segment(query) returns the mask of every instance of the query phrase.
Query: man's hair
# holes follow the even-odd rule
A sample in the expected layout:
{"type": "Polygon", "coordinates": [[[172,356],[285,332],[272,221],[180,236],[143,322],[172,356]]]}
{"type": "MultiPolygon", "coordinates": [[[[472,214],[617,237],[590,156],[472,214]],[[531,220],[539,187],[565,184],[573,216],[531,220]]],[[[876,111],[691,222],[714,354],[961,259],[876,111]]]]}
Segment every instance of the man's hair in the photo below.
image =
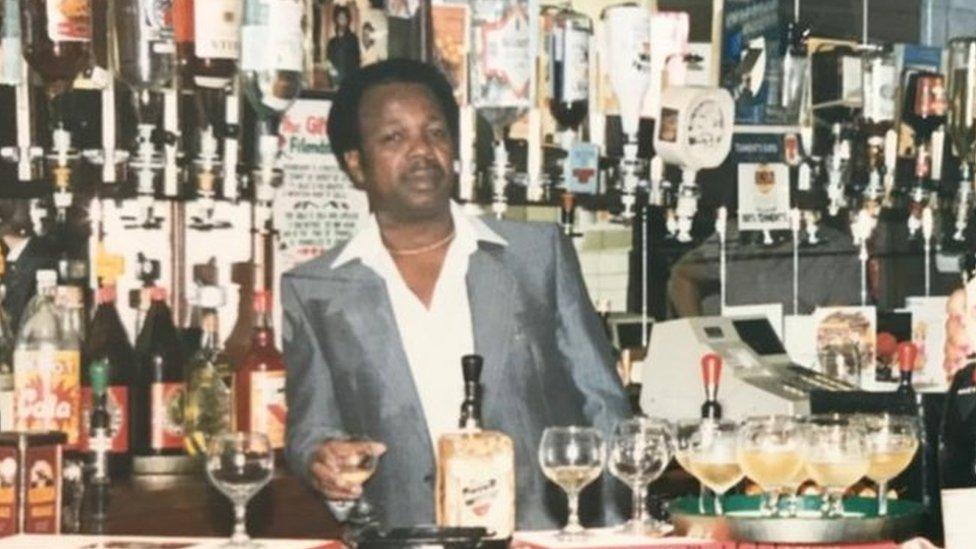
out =
{"type": "Polygon", "coordinates": [[[334,5],[333,14],[333,21],[335,26],[339,26],[338,25],[339,14],[344,14],[346,17],[346,24],[351,25],[352,21],[351,12],[349,8],[345,5],[341,4],[334,5]]]}
{"type": "Polygon", "coordinates": [[[343,80],[331,107],[327,127],[328,136],[333,152],[342,168],[346,169],[344,152],[361,149],[361,139],[359,116],[360,104],[366,92],[377,86],[391,83],[420,84],[428,89],[439,106],[447,122],[451,136],[456,146],[458,139],[458,107],[451,84],[440,70],[432,65],[408,59],[389,59],[365,66],[355,71],[343,80]]]}
{"type": "Polygon", "coordinates": [[[28,199],[8,198],[4,199],[0,199],[0,236],[14,235],[19,236],[28,236],[32,234],[33,230],[33,225],[30,214],[30,203],[28,199]]]}

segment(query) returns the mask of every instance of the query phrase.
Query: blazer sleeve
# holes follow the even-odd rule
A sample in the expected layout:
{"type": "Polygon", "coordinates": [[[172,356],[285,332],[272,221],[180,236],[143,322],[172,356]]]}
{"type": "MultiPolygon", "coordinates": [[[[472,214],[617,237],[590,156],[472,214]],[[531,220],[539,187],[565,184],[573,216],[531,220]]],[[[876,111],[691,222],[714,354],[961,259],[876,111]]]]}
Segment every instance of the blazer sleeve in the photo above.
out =
{"type": "Polygon", "coordinates": [[[286,367],[286,396],[288,409],[286,436],[286,457],[292,472],[315,487],[309,471],[309,464],[317,445],[323,441],[332,438],[341,438],[345,434],[336,402],[330,369],[311,324],[309,317],[292,279],[286,276],[281,281],[282,307],[283,312],[282,327],[283,354],[286,367]]]}
{"type": "MultiPolygon", "coordinates": [[[[569,239],[554,226],[555,259],[556,269],[557,343],[563,362],[569,370],[574,383],[583,396],[584,416],[608,438],[617,422],[632,415],[629,402],[614,364],[612,349],[601,321],[595,310],[585,287],[576,251],[569,239]]],[[[620,485],[609,478],[604,478],[602,486],[604,519],[607,523],[617,522],[621,517],[619,513],[620,485]]]]}

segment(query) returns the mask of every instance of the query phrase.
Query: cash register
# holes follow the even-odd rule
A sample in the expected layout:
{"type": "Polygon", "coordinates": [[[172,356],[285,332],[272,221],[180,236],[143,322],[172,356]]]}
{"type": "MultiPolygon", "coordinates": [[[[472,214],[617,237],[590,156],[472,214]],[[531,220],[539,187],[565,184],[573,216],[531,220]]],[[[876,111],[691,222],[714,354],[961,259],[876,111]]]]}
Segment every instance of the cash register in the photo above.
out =
{"type": "Polygon", "coordinates": [[[648,415],[673,419],[697,417],[704,393],[699,364],[704,354],[715,353],[722,357],[724,366],[718,397],[726,416],[732,420],[760,414],[805,414],[810,412],[810,393],[817,390],[836,391],[850,391],[856,388],[845,382],[793,363],[766,316],[735,318],[712,316],[679,319],[655,323],[641,377],[642,383],[640,403],[643,412],[648,415]]]}

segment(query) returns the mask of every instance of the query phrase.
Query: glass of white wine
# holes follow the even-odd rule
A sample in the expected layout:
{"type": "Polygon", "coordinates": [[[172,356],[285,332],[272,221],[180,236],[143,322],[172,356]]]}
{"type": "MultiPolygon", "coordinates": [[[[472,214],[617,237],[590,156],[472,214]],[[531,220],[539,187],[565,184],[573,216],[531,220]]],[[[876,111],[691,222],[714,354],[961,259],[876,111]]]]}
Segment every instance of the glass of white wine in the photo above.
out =
{"type": "MultiPolygon", "coordinates": [[[[357,434],[341,439],[345,442],[358,443],[360,450],[350,453],[343,458],[339,465],[339,473],[343,480],[350,484],[363,485],[375,472],[378,464],[379,456],[371,450],[372,441],[369,437],[357,434]]],[[[361,495],[355,502],[346,521],[355,527],[367,527],[375,522],[375,510],[365,497],[365,495],[361,495]]]]}
{"type": "Polygon", "coordinates": [[[917,418],[909,416],[900,416],[884,414],[863,417],[863,423],[866,433],[870,461],[867,476],[878,485],[878,515],[887,515],[887,485],[890,480],[898,475],[908,467],[914,457],[919,445],[919,427],[917,418]]]}
{"type": "Polygon", "coordinates": [[[602,435],[598,429],[590,427],[570,426],[566,427],[550,427],[545,429],[539,447],[539,461],[544,474],[550,480],[561,487],[567,493],[569,513],[566,526],[556,535],[559,540],[572,540],[586,537],[586,531],[579,522],[578,505],[580,491],[601,475],[605,461],[605,443],[602,435]]]}
{"type": "MultiPolygon", "coordinates": [[[[675,448],[674,455],[676,460],[683,469],[689,474],[694,475],[691,466],[690,460],[693,448],[693,443],[698,436],[702,423],[704,420],[700,418],[688,418],[679,420],[675,424],[675,448]]],[[[699,483],[700,487],[698,502],[699,511],[700,515],[705,513],[705,501],[708,489],[703,483],[699,483]]]]}
{"type": "Polygon", "coordinates": [[[760,509],[764,516],[772,516],[778,514],[779,495],[783,489],[793,483],[803,467],[801,444],[802,440],[798,424],[795,419],[789,416],[761,416],[746,419],[739,430],[737,455],[744,474],[763,489],[763,502],[760,509]]]}
{"type": "Polygon", "coordinates": [[[211,438],[207,446],[206,474],[214,486],[230,499],[234,507],[235,521],[234,532],[225,547],[258,547],[247,534],[245,520],[247,503],[255,495],[271,480],[274,467],[274,454],[268,438],[264,434],[248,432],[235,432],[218,435],[211,438]]]}
{"type": "Polygon", "coordinates": [[[813,416],[803,425],[804,453],[806,460],[806,470],[810,477],[827,492],[823,512],[825,516],[836,518],[843,516],[843,492],[867,474],[870,464],[870,455],[867,444],[867,437],[861,422],[851,417],[838,415],[813,416]]]}
{"type": "Polygon", "coordinates": [[[737,455],[737,436],[739,425],[733,421],[720,421],[703,419],[698,434],[694,439],[689,457],[690,472],[703,484],[715,493],[714,504],[715,513],[719,515],[723,514],[722,497],[727,491],[739,483],[744,476],[737,455]]]}
{"type": "Polygon", "coordinates": [[[648,485],[661,476],[670,461],[673,453],[673,435],[671,426],[666,420],[644,417],[637,417],[618,422],[611,437],[609,448],[608,468],[612,474],[631,488],[633,497],[632,518],[623,526],[623,530],[642,534],[663,535],[667,530],[667,525],[656,520],[647,513],[646,498],[646,490],[648,485]]]}

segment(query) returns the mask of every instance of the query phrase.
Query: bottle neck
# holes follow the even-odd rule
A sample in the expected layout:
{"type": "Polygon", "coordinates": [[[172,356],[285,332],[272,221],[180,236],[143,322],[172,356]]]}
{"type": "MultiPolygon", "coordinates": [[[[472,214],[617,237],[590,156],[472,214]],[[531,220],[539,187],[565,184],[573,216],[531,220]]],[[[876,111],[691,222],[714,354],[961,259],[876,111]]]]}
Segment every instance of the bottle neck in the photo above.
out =
{"type": "Polygon", "coordinates": [[[218,322],[218,318],[216,310],[207,308],[202,310],[201,323],[201,328],[202,332],[201,339],[201,349],[214,352],[220,350],[218,322]]]}
{"type": "Polygon", "coordinates": [[[481,416],[480,385],[477,383],[465,383],[465,397],[461,406],[460,427],[465,430],[476,430],[481,429],[481,416]]]}
{"type": "Polygon", "coordinates": [[[274,340],[274,330],[270,327],[266,327],[256,326],[253,333],[252,340],[252,346],[260,348],[264,348],[273,346],[274,340]]]}

